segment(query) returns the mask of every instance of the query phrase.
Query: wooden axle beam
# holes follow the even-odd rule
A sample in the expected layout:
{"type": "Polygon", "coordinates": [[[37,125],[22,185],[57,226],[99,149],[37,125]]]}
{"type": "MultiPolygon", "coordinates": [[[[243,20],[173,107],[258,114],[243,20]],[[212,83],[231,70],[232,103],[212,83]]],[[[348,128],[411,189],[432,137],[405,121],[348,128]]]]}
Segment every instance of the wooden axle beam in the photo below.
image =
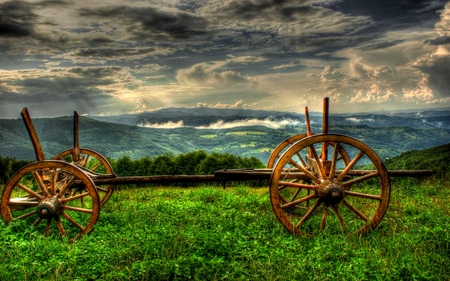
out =
{"type": "MultiPolygon", "coordinates": [[[[97,185],[115,185],[138,184],[161,183],[199,182],[212,182],[235,181],[260,180],[270,179],[272,173],[272,169],[226,169],[217,171],[212,175],[166,175],[144,176],[111,177],[101,177],[93,178],[94,183],[97,185]]],[[[389,176],[396,177],[418,177],[429,176],[433,174],[433,171],[429,170],[388,170],[389,176]]],[[[290,178],[309,179],[306,175],[298,170],[293,170],[283,173],[285,178],[290,178]]],[[[375,170],[352,170],[347,173],[348,176],[363,176],[375,172],[375,170]]],[[[337,170],[335,174],[340,174],[342,171],[337,170]]]]}

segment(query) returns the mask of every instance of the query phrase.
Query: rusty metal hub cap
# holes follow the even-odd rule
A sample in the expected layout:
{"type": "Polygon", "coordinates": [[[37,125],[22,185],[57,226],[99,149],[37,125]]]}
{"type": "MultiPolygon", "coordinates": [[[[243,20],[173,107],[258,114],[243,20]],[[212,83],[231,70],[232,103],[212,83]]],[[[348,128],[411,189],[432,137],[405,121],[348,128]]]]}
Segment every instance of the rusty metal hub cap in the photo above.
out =
{"type": "Polygon", "coordinates": [[[62,212],[63,208],[61,203],[57,198],[53,197],[46,197],[40,201],[36,209],[38,217],[43,218],[43,219],[55,217],[56,215],[60,215],[62,212]]]}
{"type": "Polygon", "coordinates": [[[339,204],[344,197],[344,192],[340,182],[339,182],[335,180],[324,180],[319,184],[318,189],[317,188],[319,198],[327,205],[339,204]]]}

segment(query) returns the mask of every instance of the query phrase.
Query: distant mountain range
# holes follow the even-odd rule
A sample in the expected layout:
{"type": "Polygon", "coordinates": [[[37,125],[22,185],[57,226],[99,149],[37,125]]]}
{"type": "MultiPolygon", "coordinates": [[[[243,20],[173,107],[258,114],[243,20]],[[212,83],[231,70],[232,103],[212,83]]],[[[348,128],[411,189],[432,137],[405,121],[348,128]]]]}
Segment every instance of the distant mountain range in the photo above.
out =
{"type": "MultiPolygon", "coordinates": [[[[305,120],[304,114],[288,112],[240,109],[223,109],[201,108],[167,108],[138,114],[131,114],[115,116],[89,116],[89,118],[104,122],[151,127],[161,127],[166,126],[167,128],[184,126],[191,127],[212,127],[215,123],[227,124],[232,123],[246,125],[259,124],[254,120],[260,120],[260,124],[265,124],[263,121],[281,124],[294,126],[300,124],[304,124],[305,120]]],[[[441,110],[409,111],[364,113],[348,114],[334,114],[330,115],[329,125],[364,125],[372,127],[393,127],[397,126],[415,128],[413,129],[427,128],[450,129],[450,109],[445,109],[441,110]]],[[[310,112],[310,118],[313,124],[318,124],[322,122],[322,113],[310,112]]]]}
{"type": "MultiPolygon", "coordinates": [[[[224,152],[242,156],[254,156],[265,162],[274,148],[283,140],[296,134],[305,132],[304,115],[296,113],[257,110],[197,108],[168,108],[134,115],[80,117],[80,146],[96,150],[107,157],[118,158],[126,155],[132,158],[138,158],[170,153],[175,154],[198,150],[224,152]]],[[[363,141],[373,148],[384,159],[393,157],[405,151],[424,149],[450,143],[450,110],[429,110],[429,111],[347,114],[331,114],[329,118],[329,132],[352,136],[363,141]]],[[[33,119],[39,137],[47,159],[61,151],[73,147],[73,116],[66,117],[33,119]]],[[[21,159],[35,159],[35,154],[22,120],[18,119],[0,119],[0,156],[21,159]]],[[[313,132],[317,133],[321,132],[322,114],[312,112],[310,116],[313,132]]]]}

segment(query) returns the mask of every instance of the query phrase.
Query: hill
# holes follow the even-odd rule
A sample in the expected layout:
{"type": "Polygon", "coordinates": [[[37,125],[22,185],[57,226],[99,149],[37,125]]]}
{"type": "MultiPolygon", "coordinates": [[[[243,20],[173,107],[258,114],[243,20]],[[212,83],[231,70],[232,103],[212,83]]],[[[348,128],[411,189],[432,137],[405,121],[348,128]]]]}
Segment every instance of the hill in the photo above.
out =
{"type": "MultiPolygon", "coordinates": [[[[265,163],[273,150],[280,142],[289,137],[306,131],[302,115],[283,112],[260,111],[212,110],[167,109],[153,113],[153,118],[167,116],[158,124],[182,121],[184,125],[170,128],[131,125],[116,123],[106,117],[100,121],[89,117],[80,117],[79,122],[80,127],[79,136],[81,147],[91,148],[110,158],[117,159],[126,155],[133,159],[170,153],[174,154],[185,153],[197,150],[203,150],[208,153],[221,152],[248,157],[254,156],[265,163]],[[217,126],[211,126],[215,121],[217,126]]],[[[419,150],[449,143],[450,139],[449,119],[447,112],[441,111],[436,113],[401,113],[404,115],[330,115],[330,123],[329,132],[348,135],[361,140],[369,145],[384,159],[391,158],[409,150],[419,150]]],[[[73,146],[73,116],[53,118],[39,118],[33,119],[40,140],[47,158],[73,146]]],[[[0,119],[0,156],[34,161],[35,154],[22,119],[0,119]]],[[[321,114],[311,114],[313,132],[321,132],[321,114]]],[[[156,124],[156,119],[147,119],[147,124],[156,124]]],[[[130,120],[137,117],[129,115],[130,120]]]]}
{"type": "Polygon", "coordinates": [[[386,160],[385,163],[388,169],[409,169],[413,170],[420,169],[431,169],[437,173],[444,174],[450,172],[450,168],[448,164],[450,157],[450,143],[447,144],[422,150],[414,150],[405,152],[395,157],[386,160]]]}
{"type": "MultiPolygon", "coordinates": [[[[277,123],[291,125],[304,124],[305,116],[298,113],[260,110],[238,109],[187,108],[167,108],[138,114],[131,114],[115,116],[89,116],[89,118],[100,121],[121,124],[151,127],[162,127],[169,128],[185,126],[190,127],[212,127],[218,124],[255,124],[257,120],[266,126],[277,123]]],[[[450,110],[445,109],[441,110],[413,111],[387,112],[362,113],[352,114],[330,114],[330,125],[346,125],[350,126],[357,125],[365,125],[371,127],[407,127],[415,129],[450,129],[450,110]]],[[[310,119],[313,124],[320,124],[322,120],[322,113],[310,112],[310,119]]]]}

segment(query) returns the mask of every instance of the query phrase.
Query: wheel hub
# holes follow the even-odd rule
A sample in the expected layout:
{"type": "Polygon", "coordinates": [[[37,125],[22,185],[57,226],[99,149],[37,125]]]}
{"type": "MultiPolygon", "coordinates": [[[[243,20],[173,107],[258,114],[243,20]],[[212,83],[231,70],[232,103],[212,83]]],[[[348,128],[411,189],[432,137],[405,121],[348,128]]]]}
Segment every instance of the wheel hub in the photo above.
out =
{"type": "Polygon", "coordinates": [[[324,180],[318,187],[318,195],[321,200],[327,205],[330,205],[340,203],[344,196],[343,188],[341,187],[340,183],[334,180],[332,181],[328,180],[324,180]]]}
{"type": "Polygon", "coordinates": [[[37,214],[39,217],[44,219],[47,218],[51,218],[62,213],[62,205],[60,201],[56,198],[52,197],[48,197],[41,200],[36,208],[37,214]]]}

